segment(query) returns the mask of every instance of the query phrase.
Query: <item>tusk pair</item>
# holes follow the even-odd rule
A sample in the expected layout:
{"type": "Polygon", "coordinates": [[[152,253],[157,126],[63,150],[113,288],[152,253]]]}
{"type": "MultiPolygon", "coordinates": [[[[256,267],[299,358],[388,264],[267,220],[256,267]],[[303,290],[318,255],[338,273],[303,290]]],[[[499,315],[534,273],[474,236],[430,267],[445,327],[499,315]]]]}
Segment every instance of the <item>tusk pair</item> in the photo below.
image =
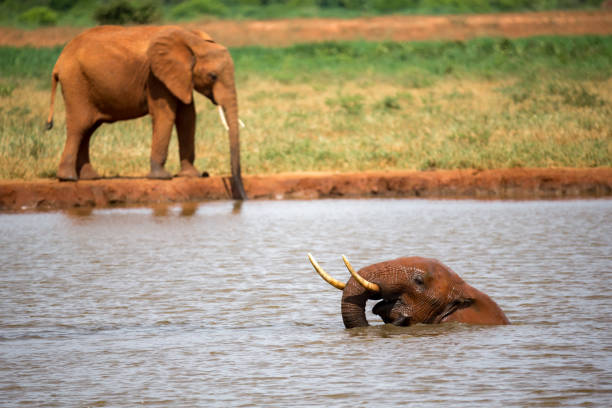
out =
{"type": "MultiPolygon", "coordinates": [[[[218,108],[220,119],[223,125],[226,130],[229,130],[229,128],[225,114],[222,107],[220,106],[218,106],[218,108]]],[[[238,119],[240,127],[245,128],[245,124],[241,121],[243,120],[238,119]]]]}
{"type": "MultiPolygon", "coordinates": [[[[350,263],[346,257],[342,255],[343,260],[347,268],[355,280],[362,286],[366,289],[378,293],[381,291],[380,286],[374,283],[370,282],[363,278],[355,271],[350,263]]],[[[310,261],[314,268],[321,277],[327,282],[331,285],[338,289],[343,290],[347,285],[333,278],[322,269],[311,254],[308,252],[308,257],[310,261]]]]}

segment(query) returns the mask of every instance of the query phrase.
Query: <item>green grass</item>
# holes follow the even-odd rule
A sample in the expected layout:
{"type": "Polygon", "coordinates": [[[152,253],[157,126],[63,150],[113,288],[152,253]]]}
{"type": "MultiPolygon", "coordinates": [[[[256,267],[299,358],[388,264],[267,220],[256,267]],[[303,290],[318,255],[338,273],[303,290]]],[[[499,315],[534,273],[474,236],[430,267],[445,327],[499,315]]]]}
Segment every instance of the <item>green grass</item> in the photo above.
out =
{"type": "MultiPolygon", "coordinates": [[[[576,37],[541,37],[525,39],[476,39],[464,42],[369,43],[361,42],[302,44],[284,48],[247,47],[231,49],[235,61],[241,116],[247,127],[241,132],[243,171],[248,174],[296,171],[356,171],[404,169],[542,167],[589,167],[612,166],[612,36],[580,36],[576,37]]],[[[0,47],[0,179],[54,177],[65,138],[63,102],[60,94],[56,103],[55,128],[47,133],[43,128],[48,109],[51,70],[61,48],[40,49],[0,47]]],[[[150,118],[101,126],[92,139],[92,162],[103,175],[143,175],[147,173],[151,134],[150,118]]],[[[229,166],[227,135],[219,123],[214,107],[202,96],[197,96],[196,166],[213,174],[228,174],[229,166]]],[[[173,137],[168,166],[171,171],[178,171],[177,145],[173,137]]]]}
{"type": "Polygon", "coordinates": [[[454,76],[498,77],[511,74],[520,78],[530,78],[532,73],[544,70],[557,71],[567,77],[579,77],[586,75],[608,76],[612,52],[612,41],[610,37],[585,36],[581,37],[538,37],[523,39],[480,38],[468,41],[398,42],[327,42],[315,44],[300,44],[285,48],[270,48],[250,47],[232,50],[238,64],[242,63],[247,71],[275,77],[280,80],[294,77],[295,73],[302,77],[312,72],[316,75],[322,72],[354,79],[364,75],[364,71],[370,70],[388,76],[409,74],[411,78],[406,81],[416,81],[415,85],[429,86],[435,78],[454,76]]]}

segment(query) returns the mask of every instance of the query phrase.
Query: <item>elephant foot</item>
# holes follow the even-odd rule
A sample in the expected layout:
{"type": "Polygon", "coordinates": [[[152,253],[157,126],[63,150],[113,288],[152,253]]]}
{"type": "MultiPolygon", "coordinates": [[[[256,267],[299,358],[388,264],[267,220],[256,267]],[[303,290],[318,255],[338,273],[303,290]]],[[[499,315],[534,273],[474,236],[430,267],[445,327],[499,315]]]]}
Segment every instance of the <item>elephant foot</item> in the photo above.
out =
{"type": "Polygon", "coordinates": [[[61,177],[59,176],[57,177],[60,182],[76,182],[78,179],[75,177],[61,177]]]}
{"type": "Polygon", "coordinates": [[[151,171],[146,177],[150,179],[157,179],[168,180],[172,179],[172,175],[162,168],[158,168],[160,169],[151,170],[151,171]]]}
{"type": "Polygon", "coordinates": [[[57,177],[59,181],[63,182],[67,181],[71,182],[75,182],[78,180],[77,176],[76,171],[72,170],[68,170],[62,169],[61,165],[57,173],[57,177]]]}
{"type": "Polygon", "coordinates": [[[161,161],[161,162],[151,159],[150,163],[151,169],[150,173],[147,176],[147,178],[152,179],[157,179],[168,180],[172,179],[172,175],[164,169],[165,160],[161,161]]]}
{"type": "Polygon", "coordinates": [[[192,165],[188,163],[182,163],[181,170],[177,175],[179,177],[200,177],[200,174],[196,168],[192,165]]]}
{"type": "Polygon", "coordinates": [[[95,170],[90,163],[85,163],[82,167],[79,173],[79,179],[86,180],[93,180],[100,179],[99,175],[95,170]]]}

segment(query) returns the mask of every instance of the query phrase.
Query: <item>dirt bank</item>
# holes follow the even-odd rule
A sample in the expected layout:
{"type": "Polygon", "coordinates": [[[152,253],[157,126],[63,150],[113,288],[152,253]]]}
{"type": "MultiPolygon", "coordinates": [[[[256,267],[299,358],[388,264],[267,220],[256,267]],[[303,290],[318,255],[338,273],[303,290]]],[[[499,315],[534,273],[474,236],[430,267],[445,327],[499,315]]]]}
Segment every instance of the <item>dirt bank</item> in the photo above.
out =
{"type": "MultiPolygon", "coordinates": [[[[612,197],[612,168],[599,168],[595,169],[513,169],[480,171],[474,170],[444,170],[424,172],[408,171],[341,174],[343,173],[303,173],[244,177],[245,188],[250,199],[302,199],[354,197],[413,197],[446,198],[511,199],[602,197],[612,197]]],[[[195,179],[174,179],[170,181],[160,181],[122,178],[64,183],[49,180],[33,181],[0,181],[0,211],[19,211],[97,206],[102,207],[117,205],[139,205],[208,200],[226,200],[231,198],[228,189],[228,180],[222,177],[195,179]]]]}
{"type": "MultiPolygon", "coordinates": [[[[331,40],[356,40],[361,39],[375,41],[385,40],[404,41],[440,39],[462,40],[482,36],[490,36],[514,38],[541,35],[552,35],[612,34],[612,9],[598,11],[555,11],[549,12],[430,16],[385,16],[369,18],[347,19],[284,19],[260,21],[235,21],[227,20],[186,23],[181,25],[204,30],[219,42],[227,46],[263,45],[268,46],[282,46],[300,42],[313,42],[331,40]]],[[[27,45],[36,47],[62,45],[84,30],[84,28],[56,27],[27,30],[4,27],[0,27],[0,45],[23,46],[27,45]]]]}

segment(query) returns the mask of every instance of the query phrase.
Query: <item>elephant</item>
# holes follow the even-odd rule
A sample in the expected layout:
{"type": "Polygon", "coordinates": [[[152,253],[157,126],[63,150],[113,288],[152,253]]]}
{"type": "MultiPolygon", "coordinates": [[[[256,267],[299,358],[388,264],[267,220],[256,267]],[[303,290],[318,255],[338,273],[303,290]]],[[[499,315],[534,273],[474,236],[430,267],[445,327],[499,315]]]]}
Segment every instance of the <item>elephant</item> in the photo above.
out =
{"type": "Polygon", "coordinates": [[[356,273],[347,258],[343,256],[344,262],[352,277],[345,283],[338,281],[325,272],[310,253],[308,258],[316,271],[326,282],[343,291],[341,303],[341,312],[345,328],[363,327],[369,325],[365,313],[366,300],[381,300],[373,308],[373,313],[381,317],[384,323],[389,323],[398,326],[407,326],[419,323],[432,324],[454,322],[483,325],[505,325],[510,323],[502,310],[489,296],[469,285],[447,266],[435,259],[419,257],[404,257],[374,264],[363,268],[356,273]]]}
{"type": "Polygon", "coordinates": [[[164,169],[172,130],[176,125],[181,169],[177,176],[198,177],[201,173],[194,167],[195,151],[194,140],[196,115],[193,97],[193,89],[204,95],[218,107],[228,129],[231,161],[231,186],[233,199],[245,199],[246,195],[241,178],[238,107],[234,76],[234,63],[227,48],[217,43],[206,33],[174,26],[100,26],[85,31],[70,41],[60,54],[52,72],[50,112],[47,121],[47,129],[52,129],[56,86],[60,83],[65,104],[67,137],[57,173],[59,181],[76,181],[80,179],[95,179],[100,177],[90,163],[89,148],[91,136],[101,124],[151,115],[153,124],[149,179],[172,179],[171,175],[164,169]]]}

